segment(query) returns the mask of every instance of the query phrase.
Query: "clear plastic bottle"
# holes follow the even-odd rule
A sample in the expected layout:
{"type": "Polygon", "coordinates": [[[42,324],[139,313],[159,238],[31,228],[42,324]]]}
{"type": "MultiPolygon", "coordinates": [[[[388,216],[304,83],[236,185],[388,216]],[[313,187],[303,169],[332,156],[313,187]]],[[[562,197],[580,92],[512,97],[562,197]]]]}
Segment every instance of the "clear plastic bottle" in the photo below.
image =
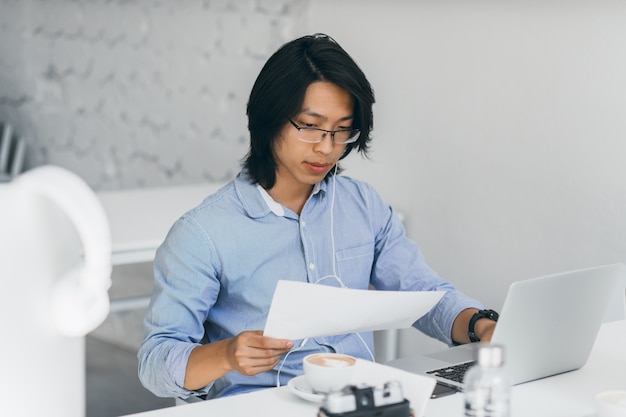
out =
{"type": "Polygon", "coordinates": [[[511,385],[503,370],[504,358],[504,348],[498,345],[480,344],[476,353],[476,364],[467,371],[464,379],[465,417],[510,417],[510,397],[511,385]]]}

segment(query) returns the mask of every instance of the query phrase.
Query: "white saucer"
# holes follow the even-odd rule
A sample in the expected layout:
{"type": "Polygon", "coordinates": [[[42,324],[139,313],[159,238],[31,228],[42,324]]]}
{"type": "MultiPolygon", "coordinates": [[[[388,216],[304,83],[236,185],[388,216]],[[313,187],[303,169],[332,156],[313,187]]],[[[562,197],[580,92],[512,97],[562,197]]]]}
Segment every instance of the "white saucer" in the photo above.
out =
{"type": "Polygon", "coordinates": [[[299,397],[305,400],[318,403],[321,403],[325,396],[324,394],[315,393],[310,387],[304,375],[300,375],[289,380],[287,385],[292,392],[299,397]]]}

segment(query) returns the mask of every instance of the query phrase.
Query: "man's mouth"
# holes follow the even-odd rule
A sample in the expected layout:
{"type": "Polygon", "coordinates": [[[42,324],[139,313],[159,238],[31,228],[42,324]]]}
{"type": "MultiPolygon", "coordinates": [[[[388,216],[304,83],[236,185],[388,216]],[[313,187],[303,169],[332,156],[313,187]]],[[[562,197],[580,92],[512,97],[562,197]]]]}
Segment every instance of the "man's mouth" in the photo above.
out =
{"type": "Polygon", "coordinates": [[[323,163],[309,162],[305,162],[306,166],[307,165],[308,169],[318,174],[324,173],[324,172],[329,170],[332,166],[334,164],[323,163]]]}

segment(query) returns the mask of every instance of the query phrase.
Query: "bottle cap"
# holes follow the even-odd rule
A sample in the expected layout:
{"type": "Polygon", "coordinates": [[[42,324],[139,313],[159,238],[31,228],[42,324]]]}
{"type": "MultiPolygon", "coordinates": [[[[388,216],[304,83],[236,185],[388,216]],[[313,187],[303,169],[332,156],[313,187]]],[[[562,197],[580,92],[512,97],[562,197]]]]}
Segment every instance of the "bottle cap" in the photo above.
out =
{"type": "Polygon", "coordinates": [[[476,354],[476,359],[479,366],[486,367],[497,367],[501,366],[504,362],[504,347],[499,345],[484,344],[479,346],[476,354]]]}

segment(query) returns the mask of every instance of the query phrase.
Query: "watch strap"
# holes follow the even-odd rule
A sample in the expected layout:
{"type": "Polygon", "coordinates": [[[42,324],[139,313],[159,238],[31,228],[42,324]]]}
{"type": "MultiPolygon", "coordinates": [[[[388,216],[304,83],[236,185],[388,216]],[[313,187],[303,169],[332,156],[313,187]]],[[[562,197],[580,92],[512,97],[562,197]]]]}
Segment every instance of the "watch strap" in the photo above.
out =
{"type": "Polygon", "coordinates": [[[471,342],[479,342],[480,340],[475,333],[475,325],[478,320],[483,318],[487,318],[495,322],[498,322],[499,314],[495,311],[490,309],[488,310],[480,310],[472,316],[469,322],[468,331],[468,335],[471,342]]]}

